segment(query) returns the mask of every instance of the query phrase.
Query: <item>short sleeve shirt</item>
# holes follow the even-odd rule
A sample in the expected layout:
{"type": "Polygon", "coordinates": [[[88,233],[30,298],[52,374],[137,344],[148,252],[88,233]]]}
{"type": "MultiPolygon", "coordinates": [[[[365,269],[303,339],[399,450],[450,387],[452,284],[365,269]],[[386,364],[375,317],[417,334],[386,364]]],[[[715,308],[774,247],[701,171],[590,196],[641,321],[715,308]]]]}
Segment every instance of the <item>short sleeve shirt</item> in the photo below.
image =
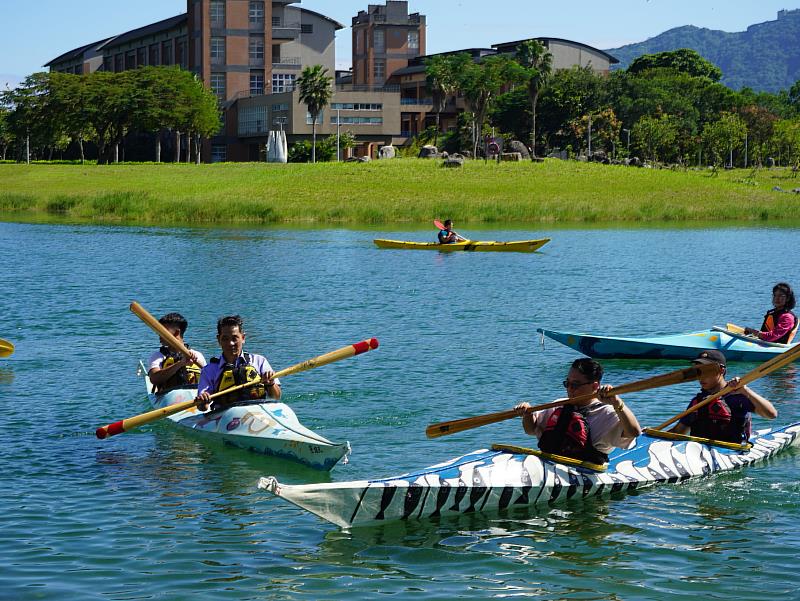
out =
{"type": "MultiPolygon", "coordinates": [[[[211,394],[216,393],[218,388],[221,372],[225,364],[224,359],[220,358],[219,362],[211,361],[202,369],[198,386],[198,393],[207,392],[211,394]]],[[[250,364],[261,374],[272,370],[270,363],[264,356],[256,354],[249,354],[250,358],[250,364]]],[[[243,352],[236,360],[234,364],[237,367],[247,364],[243,352]]],[[[280,381],[276,378],[274,382],[280,386],[280,381]]]]}
{"type": "MultiPolygon", "coordinates": [[[[151,355],[148,361],[148,373],[154,369],[160,369],[166,357],[159,349],[153,353],[151,355]]],[[[206,366],[207,363],[205,357],[198,351],[191,349],[198,355],[198,364],[201,368],[206,366]]]]}
{"type": "MultiPolygon", "coordinates": [[[[593,446],[602,453],[607,454],[615,448],[628,449],[637,437],[624,436],[622,425],[615,411],[610,405],[596,401],[588,406],[586,417],[593,446]]],[[[540,438],[551,415],[555,412],[556,408],[536,412],[532,416],[534,424],[534,434],[540,438]]]]}

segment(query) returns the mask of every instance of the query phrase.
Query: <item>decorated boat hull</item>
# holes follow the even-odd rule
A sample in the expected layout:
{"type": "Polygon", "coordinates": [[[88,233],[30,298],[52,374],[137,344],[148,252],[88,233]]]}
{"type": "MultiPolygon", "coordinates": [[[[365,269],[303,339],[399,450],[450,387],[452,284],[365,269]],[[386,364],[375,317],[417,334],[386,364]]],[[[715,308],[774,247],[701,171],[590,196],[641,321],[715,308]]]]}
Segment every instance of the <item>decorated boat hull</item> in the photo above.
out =
{"type": "Polygon", "coordinates": [[[343,528],[379,524],[396,520],[423,519],[480,512],[491,513],[517,507],[544,505],[566,501],[609,496],[613,493],[637,490],[661,483],[673,483],[736,469],[761,461],[798,442],[800,422],[788,426],[758,432],[751,440],[752,448],[744,452],[688,441],[667,440],[642,434],[631,449],[613,451],[606,471],[597,472],[580,467],[565,465],[540,456],[497,450],[480,450],[416,472],[386,479],[305,485],[283,485],[273,477],[260,478],[260,487],[343,528]]]}
{"type": "Polygon", "coordinates": [[[455,252],[459,251],[476,252],[535,252],[551,240],[546,238],[542,239],[504,242],[488,241],[466,241],[450,244],[440,244],[436,242],[417,242],[376,239],[373,241],[379,248],[390,249],[435,250],[442,252],[455,252]]]}
{"type": "MultiPolygon", "coordinates": [[[[334,443],[302,425],[294,412],[288,405],[277,401],[230,407],[224,410],[202,412],[194,407],[166,418],[177,426],[199,435],[254,452],[299,463],[312,468],[329,471],[341,460],[345,462],[350,450],[349,442],[334,443]]],[[[149,400],[153,408],[160,408],[196,398],[197,389],[177,389],[158,395],[150,393],[151,385],[149,378],[145,377],[149,400]]]]}
{"type": "Polygon", "coordinates": [[[750,339],[714,328],[690,333],[650,337],[618,337],[554,331],[538,328],[537,332],[590,357],[605,359],[693,359],[703,350],[718,350],[724,353],[728,361],[746,361],[761,362],[766,361],[795,346],[771,343],[750,339]]]}

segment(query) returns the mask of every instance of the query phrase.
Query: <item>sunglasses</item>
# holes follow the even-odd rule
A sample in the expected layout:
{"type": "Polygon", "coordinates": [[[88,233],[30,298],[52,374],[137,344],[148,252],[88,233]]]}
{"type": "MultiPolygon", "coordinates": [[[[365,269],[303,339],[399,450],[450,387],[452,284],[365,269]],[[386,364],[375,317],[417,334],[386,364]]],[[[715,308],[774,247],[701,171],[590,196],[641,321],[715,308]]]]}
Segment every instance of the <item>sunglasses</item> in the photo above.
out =
{"type": "Polygon", "coordinates": [[[579,382],[567,380],[564,380],[562,383],[565,389],[576,389],[591,383],[592,382],[579,382]]]}

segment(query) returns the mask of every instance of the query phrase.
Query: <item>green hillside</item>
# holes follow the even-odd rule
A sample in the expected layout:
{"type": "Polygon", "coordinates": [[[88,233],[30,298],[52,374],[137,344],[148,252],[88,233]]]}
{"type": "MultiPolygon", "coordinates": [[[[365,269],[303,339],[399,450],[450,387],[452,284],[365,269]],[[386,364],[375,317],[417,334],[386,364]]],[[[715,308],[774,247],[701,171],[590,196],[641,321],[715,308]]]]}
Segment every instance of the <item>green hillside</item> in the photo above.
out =
{"type": "Polygon", "coordinates": [[[619,68],[626,68],[636,58],[642,55],[685,48],[693,49],[722,69],[723,73],[722,83],[735,90],[747,87],[760,91],[776,92],[788,89],[800,78],[800,9],[781,11],[776,20],[749,26],[746,31],[732,33],[689,26],[675,28],[640,43],[605,50],[620,60],[619,68]]]}

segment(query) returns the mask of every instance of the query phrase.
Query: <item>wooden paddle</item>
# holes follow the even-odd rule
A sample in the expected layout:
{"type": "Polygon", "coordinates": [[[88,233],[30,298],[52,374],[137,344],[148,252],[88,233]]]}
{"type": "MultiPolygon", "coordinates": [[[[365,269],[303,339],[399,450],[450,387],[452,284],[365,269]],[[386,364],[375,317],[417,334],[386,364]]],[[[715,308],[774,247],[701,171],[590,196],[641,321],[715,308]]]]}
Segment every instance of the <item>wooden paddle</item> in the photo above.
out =
{"type": "MultiPolygon", "coordinates": [[[[646,390],[695,380],[710,374],[719,373],[719,366],[715,364],[704,364],[691,367],[638,381],[614,387],[607,391],[607,395],[611,396],[646,390]]],[[[515,409],[429,425],[426,429],[426,437],[433,438],[443,436],[482,426],[507,420],[519,416],[515,409]]],[[[564,399],[532,407],[530,411],[537,411],[585,401],[596,397],[597,393],[592,392],[568,399],[564,399]]]]}
{"type": "Polygon", "coordinates": [[[726,325],[726,329],[731,332],[741,335],[745,335],[745,328],[729,322],[726,325]]]}
{"type": "MultiPolygon", "coordinates": [[[[445,230],[445,226],[442,222],[438,220],[434,220],[433,222],[436,228],[437,227],[441,232],[441,230],[445,230]]],[[[455,234],[459,242],[460,241],[466,241],[469,240],[465,238],[456,232],[454,231],[455,234]]]]}
{"type": "Polygon", "coordinates": [[[191,352],[185,344],[178,339],[145,309],[135,301],[130,304],[130,310],[135,314],[160,336],[165,340],[172,349],[188,358],[191,357],[191,352]]]}
{"type": "Polygon", "coordinates": [[[15,348],[13,344],[9,341],[0,338],[0,357],[8,357],[14,352],[15,348]]]}
{"type": "MultiPolygon", "coordinates": [[[[740,378],[739,388],[752,382],[792,362],[800,357],[800,344],[781,353],[752,370],[740,378]]],[[[685,416],[707,405],[717,399],[735,390],[729,383],[718,392],[708,396],[702,401],[689,408],[683,412],[663,423],[655,428],[647,430],[661,430],[678,421],[685,416]]]]}
{"type": "MultiPolygon", "coordinates": [[[[101,427],[96,430],[96,436],[101,439],[116,435],[157,420],[197,406],[197,398],[154,410],[101,427]]],[[[375,338],[371,338],[313,358],[276,372],[274,377],[278,378],[309,370],[350,357],[362,354],[379,347],[379,341],[375,338]]],[[[259,381],[254,381],[227,389],[209,396],[211,400],[256,385],[259,381]]]]}

